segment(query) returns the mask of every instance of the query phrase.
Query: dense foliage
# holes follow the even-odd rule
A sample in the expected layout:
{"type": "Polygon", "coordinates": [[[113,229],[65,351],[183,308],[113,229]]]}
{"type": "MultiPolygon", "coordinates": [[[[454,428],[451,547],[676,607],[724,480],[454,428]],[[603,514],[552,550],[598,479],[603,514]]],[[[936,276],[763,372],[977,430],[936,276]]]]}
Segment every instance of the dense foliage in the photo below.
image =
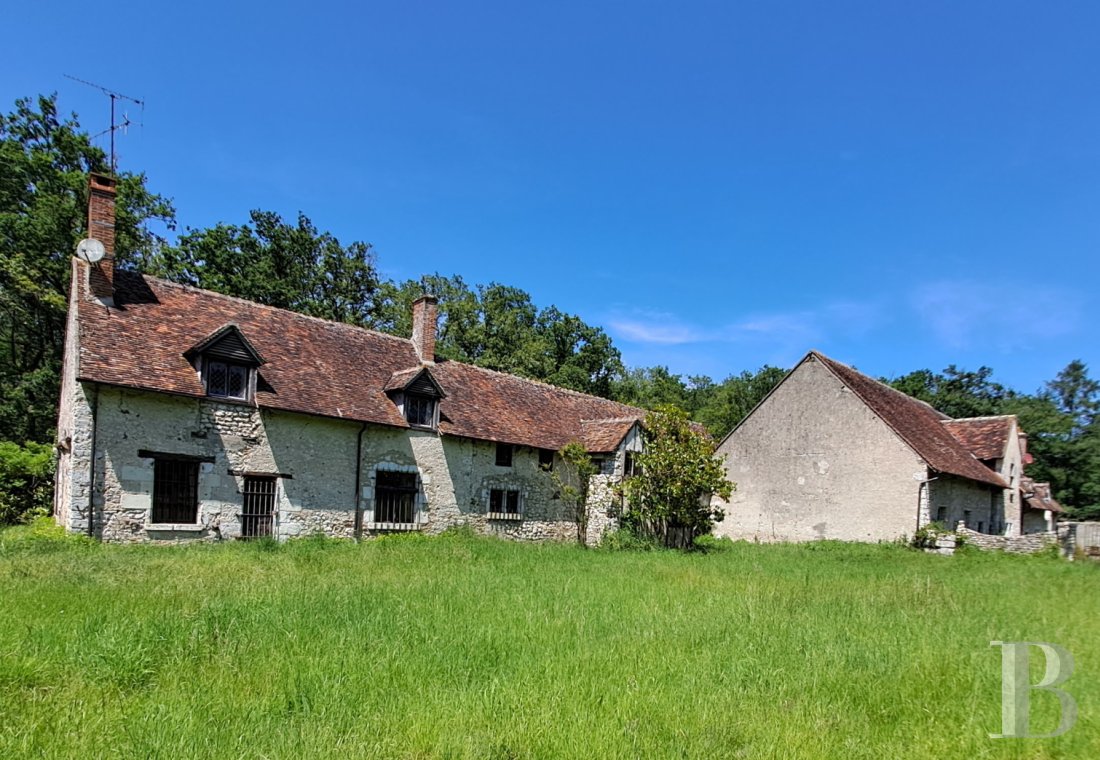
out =
{"type": "Polygon", "coordinates": [[[21,445],[6,441],[0,441],[0,525],[25,521],[36,516],[49,515],[52,505],[52,483],[54,463],[52,448],[48,445],[32,442],[21,445]]]}
{"type": "MultiPolygon", "coordinates": [[[[71,257],[86,228],[88,171],[106,171],[109,167],[103,151],[93,145],[74,117],[60,117],[55,96],[17,100],[13,113],[0,115],[0,343],[0,439],[50,441],[55,423],[71,257]]],[[[164,239],[153,231],[155,225],[172,227],[175,213],[169,201],[148,191],[144,175],[123,172],[118,175],[116,249],[121,265],[140,262],[164,244],[164,239]]]]}
{"type": "Polygon", "coordinates": [[[721,511],[712,507],[710,501],[712,494],[727,500],[735,486],[726,478],[723,459],[715,455],[715,444],[711,437],[691,424],[685,411],[666,406],[647,414],[644,427],[645,451],[635,455],[637,472],[623,481],[622,488],[627,504],[624,522],[640,535],[655,538],[667,546],[689,547],[696,537],[709,532],[715,522],[723,516],[721,511]]]}

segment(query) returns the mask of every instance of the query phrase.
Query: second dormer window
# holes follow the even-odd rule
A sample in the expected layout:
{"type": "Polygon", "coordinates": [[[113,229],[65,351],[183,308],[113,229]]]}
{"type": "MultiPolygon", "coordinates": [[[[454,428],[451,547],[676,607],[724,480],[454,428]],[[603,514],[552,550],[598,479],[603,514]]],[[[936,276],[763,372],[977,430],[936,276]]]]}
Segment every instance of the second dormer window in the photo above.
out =
{"type": "Polygon", "coordinates": [[[248,400],[250,387],[250,367],[242,365],[215,359],[206,359],[205,374],[206,391],[208,396],[244,400],[248,400]]]}
{"type": "Polygon", "coordinates": [[[409,393],[405,395],[404,409],[406,421],[413,426],[435,428],[435,417],[436,399],[429,396],[409,393]]]}

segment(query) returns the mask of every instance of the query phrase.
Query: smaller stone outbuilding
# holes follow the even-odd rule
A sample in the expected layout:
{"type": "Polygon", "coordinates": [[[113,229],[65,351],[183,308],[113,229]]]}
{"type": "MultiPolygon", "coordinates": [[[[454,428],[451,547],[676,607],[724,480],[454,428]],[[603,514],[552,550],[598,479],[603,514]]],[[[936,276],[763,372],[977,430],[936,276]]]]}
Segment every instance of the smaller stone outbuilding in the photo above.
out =
{"type": "Polygon", "coordinates": [[[1026,436],[1013,415],[954,420],[929,406],[820,353],[811,350],[785,378],[720,444],[717,451],[726,458],[727,476],[738,485],[729,502],[714,501],[726,513],[715,533],[733,538],[763,541],[805,541],[819,539],[882,541],[911,536],[933,521],[951,529],[960,523],[981,534],[1016,536],[1026,532],[1049,531],[1059,507],[1049,496],[1049,488],[1023,477],[1024,467],[1030,460],[1026,436]]]}

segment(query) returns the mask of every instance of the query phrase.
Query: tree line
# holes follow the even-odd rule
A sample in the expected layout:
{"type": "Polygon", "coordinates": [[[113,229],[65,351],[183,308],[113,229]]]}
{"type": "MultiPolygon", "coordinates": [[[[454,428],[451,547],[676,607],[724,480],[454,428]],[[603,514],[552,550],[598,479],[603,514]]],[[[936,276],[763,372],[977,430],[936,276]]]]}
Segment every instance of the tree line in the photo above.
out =
{"type": "MultiPolygon", "coordinates": [[[[411,332],[411,302],[425,291],[439,298],[438,355],[651,409],[675,405],[717,437],[725,436],[784,376],[786,369],[767,366],[716,381],[707,376],[677,376],[666,367],[628,368],[605,330],[554,307],[538,307],[525,290],[499,283],[469,285],[458,275],[428,274],[418,280],[392,281],[380,277],[374,249],[366,242],[343,243],[302,214],[290,221],[271,211],[253,210],[245,221],[183,231],[171,242],[178,223],[171,199],[151,191],[144,173],[120,172],[118,176],[116,251],[118,266],[274,306],[407,337],[411,332]]],[[[17,100],[13,112],[0,116],[0,394],[0,441],[50,443],[55,428],[71,255],[86,228],[87,173],[108,171],[108,159],[80,126],[76,115],[60,115],[55,95],[17,100]]],[[[1057,499],[1083,508],[1081,513],[1100,517],[1100,430],[1096,419],[1100,392],[1082,363],[1074,362],[1036,394],[1021,394],[993,383],[988,367],[971,373],[951,367],[938,374],[925,369],[894,380],[894,385],[953,416],[1018,413],[1037,460],[1028,473],[1053,483],[1057,499]]]]}

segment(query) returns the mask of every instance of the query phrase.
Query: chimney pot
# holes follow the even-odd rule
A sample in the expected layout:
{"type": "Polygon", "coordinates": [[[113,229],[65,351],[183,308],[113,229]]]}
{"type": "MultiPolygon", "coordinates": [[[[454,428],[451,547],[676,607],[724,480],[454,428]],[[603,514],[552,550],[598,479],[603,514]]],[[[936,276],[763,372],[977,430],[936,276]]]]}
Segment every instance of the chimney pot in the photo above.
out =
{"type": "Polygon", "coordinates": [[[115,206],[117,182],[116,178],[92,172],[89,176],[88,236],[97,240],[103,244],[105,251],[104,258],[92,265],[89,274],[89,291],[91,295],[109,303],[113,302],[114,290],[115,250],[115,206]]]}
{"type": "Polygon", "coordinates": [[[423,295],[414,302],[412,308],[412,341],[421,362],[428,363],[434,363],[437,326],[437,306],[438,300],[435,296],[423,295]]]}

